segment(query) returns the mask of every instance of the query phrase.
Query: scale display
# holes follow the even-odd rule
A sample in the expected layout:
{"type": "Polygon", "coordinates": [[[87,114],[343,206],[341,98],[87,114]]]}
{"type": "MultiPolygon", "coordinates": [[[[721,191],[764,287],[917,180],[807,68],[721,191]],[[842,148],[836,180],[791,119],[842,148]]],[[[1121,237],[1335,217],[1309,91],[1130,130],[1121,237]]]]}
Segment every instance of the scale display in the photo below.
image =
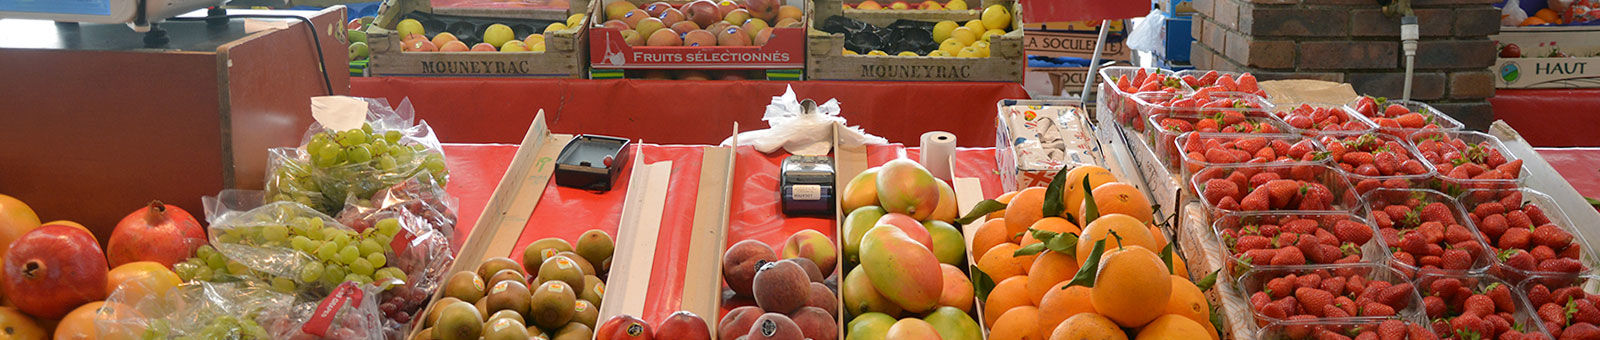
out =
{"type": "Polygon", "coordinates": [[[42,13],[76,15],[111,15],[111,0],[0,0],[0,11],[42,13]]]}

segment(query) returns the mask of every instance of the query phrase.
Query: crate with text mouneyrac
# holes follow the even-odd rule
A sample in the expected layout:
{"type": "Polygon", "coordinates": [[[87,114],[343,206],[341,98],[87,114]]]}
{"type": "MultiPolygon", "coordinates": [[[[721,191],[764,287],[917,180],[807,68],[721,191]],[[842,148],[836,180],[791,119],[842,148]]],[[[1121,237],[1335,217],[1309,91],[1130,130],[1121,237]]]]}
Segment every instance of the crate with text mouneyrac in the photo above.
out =
{"type": "Polygon", "coordinates": [[[806,70],[808,77],[814,79],[839,80],[914,81],[980,81],[1021,82],[1025,71],[1025,57],[1022,45],[1023,33],[1019,7],[1014,1],[996,0],[983,1],[980,10],[996,5],[1007,10],[1011,17],[1007,28],[999,29],[1005,33],[991,36],[987,41],[982,41],[983,32],[977,32],[978,39],[969,44],[946,51],[903,51],[914,55],[899,55],[899,52],[885,51],[884,55],[873,55],[872,51],[851,51],[846,48],[847,42],[852,41],[842,33],[830,33],[817,29],[830,17],[838,16],[880,27],[887,27],[898,22],[915,22],[939,29],[934,23],[942,21],[955,21],[959,30],[963,22],[982,21],[976,17],[955,17],[952,12],[973,12],[977,11],[921,10],[884,10],[842,9],[847,3],[837,0],[811,1],[812,25],[808,30],[806,70]],[[978,57],[960,57],[962,48],[977,46],[980,41],[985,46],[978,57]]]}
{"type": "MultiPolygon", "coordinates": [[[[385,4],[367,37],[373,53],[366,70],[372,75],[399,76],[478,76],[546,78],[578,78],[583,76],[586,64],[584,44],[587,32],[580,27],[560,28],[571,22],[572,15],[587,13],[590,3],[585,1],[567,2],[569,7],[526,9],[431,8],[427,0],[405,0],[385,4]],[[431,48],[416,48],[417,40],[400,36],[399,23],[407,18],[420,21],[424,40],[444,41],[439,37],[447,32],[463,43],[493,42],[484,39],[493,24],[509,26],[515,41],[525,41],[525,50],[502,48],[495,50],[442,51],[444,47],[429,43],[431,48]]],[[[574,23],[585,26],[589,19],[585,17],[574,23]]]]}

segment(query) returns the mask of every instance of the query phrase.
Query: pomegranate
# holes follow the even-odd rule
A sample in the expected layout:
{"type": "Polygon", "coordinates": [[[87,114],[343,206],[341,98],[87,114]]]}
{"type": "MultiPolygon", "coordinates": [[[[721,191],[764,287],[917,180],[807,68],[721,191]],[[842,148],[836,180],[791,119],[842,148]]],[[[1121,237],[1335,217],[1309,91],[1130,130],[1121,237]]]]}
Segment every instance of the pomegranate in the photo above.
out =
{"type": "Polygon", "coordinates": [[[116,226],[107,244],[107,257],[111,266],[119,266],[127,263],[141,261],[152,261],[160,263],[170,269],[176,263],[184,261],[195,253],[196,249],[207,242],[205,231],[191,214],[179,207],[165,204],[159,201],[153,201],[147,206],[127,215],[116,226]]]}
{"type": "Polygon", "coordinates": [[[107,263],[92,234],[69,226],[57,225],[48,225],[33,230],[21,236],[5,254],[4,261],[5,282],[1,282],[7,296],[23,312],[41,319],[59,319],[74,308],[89,302],[102,300],[106,297],[107,263]]]}

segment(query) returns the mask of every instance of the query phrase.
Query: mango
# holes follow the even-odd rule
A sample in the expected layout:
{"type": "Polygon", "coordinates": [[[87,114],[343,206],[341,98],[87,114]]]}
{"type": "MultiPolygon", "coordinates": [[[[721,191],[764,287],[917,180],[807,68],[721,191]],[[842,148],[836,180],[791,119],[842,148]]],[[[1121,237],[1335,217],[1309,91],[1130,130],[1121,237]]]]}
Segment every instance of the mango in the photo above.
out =
{"type": "Polygon", "coordinates": [[[885,337],[886,340],[911,340],[942,339],[932,325],[923,320],[915,318],[906,318],[898,321],[891,326],[885,337]]]}
{"type": "MultiPolygon", "coordinates": [[[[859,249],[862,237],[868,230],[877,225],[877,221],[881,219],[887,212],[882,208],[874,205],[870,205],[850,210],[844,221],[843,227],[842,250],[846,263],[852,264],[859,263],[859,249]]],[[[850,266],[846,266],[847,271],[850,266]]]]}
{"type": "Polygon", "coordinates": [[[941,221],[949,223],[953,223],[958,217],[958,204],[952,187],[947,183],[942,180],[936,180],[939,191],[939,199],[932,214],[928,219],[934,221],[941,221]]]}
{"type": "MultiPolygon", "coordinates": [[[[861,315],[869,313],[878,313],[892,317],[897,316],[901,313],[901,308],[893,302],[882,296],[872,284],[870,279],[863,268],[858,266],[847,274],[840,285],[840,293],[845,309],[853,315],[861,315]]],[[[890,323],[894,322],[891,318],[890,323]]],[[[884,328],[886,332],[887,325],[884,328]]]]}
{"type": "Polygon", "coordinates": [[[877,176],[877,187],[878,201],[887,211],[909,215],[919,221],[928,219],[934,212],[939,200],[938,180],[919,164],[904,158],[890,161],[881,166],[877,176]]]}
{"type": "Polygon", "coordinates": [[[983,335],[977,322],[966,313],[955,307],[944,306],[938,308],[923,319],[932,326],[942,340],[981,340],[983,335]]]}
{"type": "Polygon", "coordinates": [[[893,317],[887,314],[872,312],[859,315],[847,324],[847,330],[845,340],[881,340],[885,338],[890,327],[898,321],[893,317]]]}
{"type": "Polygon", "coordinates": [[[932,250],[941,263],[953,265],[960,265],[966,258],[965,240],[960,230],[949,223],[936,220],[931,220],[922,223],[930,235],[933,245],[932,250]]]}
{"type": "Polygon", "coordinates": [[[880,168],[871,168],[855,176],[845,187],[842,195],[840,199],[843,211],[853,211],[861,207],[873,205],[877,205],[879,197],[876,179],[880,168]]]}
{"type": "Polygon", "coordinates": [[[929,311],[935,307],[942,293],[943,276],[939,261],[933,252],[908,236],[899,228],[880,226],[868,231],[863,237],[861,252],[862,268],[879,293],[908,312],[919,313],[929,311]]]}
{"type": "Polygon", "coordinates": [[[890,213],[885,215],[877,221],[877,225],[885,225],[897,227],[909,237],[930,250],[934,248],[932,238],[928,230],[917,220],[908,215],[896,213],[890,213]]]}

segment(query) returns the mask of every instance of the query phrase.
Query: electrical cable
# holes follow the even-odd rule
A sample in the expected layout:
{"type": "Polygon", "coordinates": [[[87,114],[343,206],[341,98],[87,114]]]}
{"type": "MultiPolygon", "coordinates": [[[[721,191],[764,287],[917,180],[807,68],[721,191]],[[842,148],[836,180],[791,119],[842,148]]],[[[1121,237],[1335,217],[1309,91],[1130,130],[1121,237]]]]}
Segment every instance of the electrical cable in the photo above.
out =
{"type": "Polygon", "coordinates": [[[326,65],[326,60],[315,24],[308,18],[303,16],[293,15],[261,14],[226,14],[215,16],[209,15],[205,17],[177,17],[166,19],[169,21],[203,21],[222,18],[228,19],[239,18],[276,19],[296,19],[305,23],[308,27],[308,31],[311,36],[314,45],[312,49],[316,52],[317,58],[317,64],[320,71],[327,95],[335,95],[326,65]]]}

